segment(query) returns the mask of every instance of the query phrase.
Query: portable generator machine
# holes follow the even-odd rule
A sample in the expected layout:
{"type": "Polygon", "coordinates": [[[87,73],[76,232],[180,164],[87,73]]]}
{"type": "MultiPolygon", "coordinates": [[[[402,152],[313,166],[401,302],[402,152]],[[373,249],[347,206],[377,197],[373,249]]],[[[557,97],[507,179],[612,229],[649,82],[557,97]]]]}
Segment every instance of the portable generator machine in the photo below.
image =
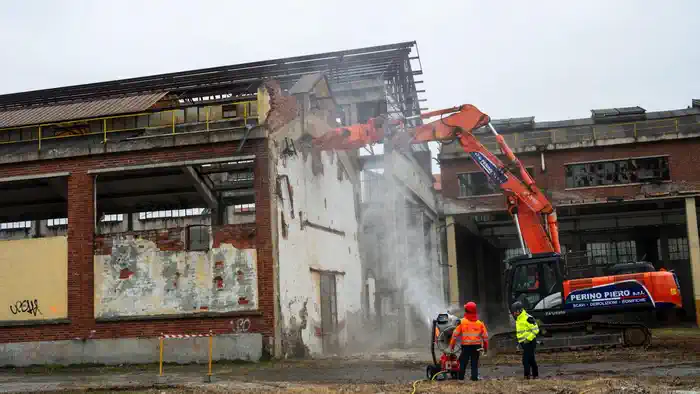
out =
{"type": "Polygon", "coordinates": [[[432,322],[431,345],[431,351],[433,364],[426,367],[427,380],[444,380],[448,378],[457,379],[459,374],[461,346],[457,346],[454,352],[450,350],[450,341],[454,331],[461,322],[460,318],[449,313],[441,313],[432,322]],[[440,352],[439,362],[436,354],[436,350],[440,352]]]}

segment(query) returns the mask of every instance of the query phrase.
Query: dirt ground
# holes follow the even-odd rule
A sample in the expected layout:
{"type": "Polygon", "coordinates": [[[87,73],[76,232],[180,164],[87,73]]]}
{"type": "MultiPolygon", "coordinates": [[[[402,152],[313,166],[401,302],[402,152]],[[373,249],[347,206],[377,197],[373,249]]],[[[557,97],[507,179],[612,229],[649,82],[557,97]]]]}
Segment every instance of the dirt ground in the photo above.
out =
{"type": "Polygon", "coordinates": [[[499,355],[482,358],[480,372],[483,382],[424,382],[426,364],[430,358],[429,351],[421,349],[376,353],[366,353],[352,357],[248,364],[219,362],[214,365],[214,375],[210,383],[206,378],[206,365],[165,365],[165,376],[159,378],[157,365],[106,367],[37,367],[0,370],[0,392],[51,392],[62,391],[75,392],[88,391],[106,393],[116,390],[121,393],[235,393],[239,392],[268,393],[410,393],[415,388],[416,393],[439,392],[510,393],[639,393],[700,392],[700,330],[696,329],[656,330],[651,349],[615,349],[600,351],[564,352],[538,355],[541,379],[537,381],[523,381],[520,359],[517,355],[499,355]]]}

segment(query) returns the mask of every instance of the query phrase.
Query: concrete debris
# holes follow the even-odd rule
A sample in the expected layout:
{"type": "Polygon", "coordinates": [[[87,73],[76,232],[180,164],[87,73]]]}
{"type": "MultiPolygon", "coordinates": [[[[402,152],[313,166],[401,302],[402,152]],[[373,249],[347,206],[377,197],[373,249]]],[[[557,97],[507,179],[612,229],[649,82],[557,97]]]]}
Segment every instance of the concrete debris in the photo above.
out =
{"type": "Polygon", "coordinates": [[[299,113],[299,108],[297,100],[294,96],[285,96],[278,81],[272,80],[268,80],[264,83],[264,87],[269,95],[270,99],[270,109],[268,112],[263,126],[272,133],[278,131],[297,117],[299,113]]]}

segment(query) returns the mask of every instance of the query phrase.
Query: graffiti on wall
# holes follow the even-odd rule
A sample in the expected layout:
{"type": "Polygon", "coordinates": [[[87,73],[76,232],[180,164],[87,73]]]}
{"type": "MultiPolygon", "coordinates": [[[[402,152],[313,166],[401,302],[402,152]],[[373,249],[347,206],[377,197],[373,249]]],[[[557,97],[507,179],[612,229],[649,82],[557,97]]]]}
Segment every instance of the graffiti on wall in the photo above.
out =
{"type": "Polygon", "coordinates": [[[38,312],[39,315],[44,315],[39,311],[38,299],[28,300],[17,301],[14,305],[10,305],[10,312],[15,315],[22,313],[27,313],[36,317],[38,312]]]}
{"type": "Polygon", "coordinates": [[[67,318],[67,237],[63,236],[29,239],[0,241],[0,275],[0,321],[51,320],[67,318]]]}
{"type": "Polygon", "coordinates": [[[100,318],[177,314],[203,312],[228,312],[257,310],[257,266],[255,249],[238,249],[229,244],[222,243],[219,247],[206,251],[182,251],[160,250],[155,242],[130,235],[116,235],[111,237],[111,254],[95,254],[95,317],[100,318]]]}

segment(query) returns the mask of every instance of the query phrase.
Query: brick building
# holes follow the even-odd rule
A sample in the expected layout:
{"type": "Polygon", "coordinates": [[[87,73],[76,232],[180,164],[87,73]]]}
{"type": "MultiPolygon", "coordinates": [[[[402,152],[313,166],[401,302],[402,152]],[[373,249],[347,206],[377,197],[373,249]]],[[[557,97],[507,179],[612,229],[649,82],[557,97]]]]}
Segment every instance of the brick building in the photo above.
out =
{"type": "MultiPolygon", "coordinates": [[[[696,151],[700,146],[700,101],[693,100],[692,105],[684,109],[650,112],[638,107],[594,110],[589,118],[549,122],[535,122],[534,117],[491,121],[556,207],[559,220],[562,249],[566,256],[566,272],[571,278],[604,274],[611,264],[644,260],[659,268],[673,269],[679,275],[683,298],[685,318],[694,322],[700,302],[700,260],[696,208],[697,197],[700,193],[700,157],[696,151]]],[[[488,306],[488,316],[497,321],[504,311],[502,277],[503,259],[519,252],[517,234],[500,191],[487,183],[485,177],[457,144],[443,146],[440,156],[441,179],[450,269],[450,297],[454,303],[476,298],[488,306]]],[[[478,138],[494,153],[500,153],[492,135],[477,133],[478,138]]]]}
{"type": "MultiPolygon", "coordinates": [[[[404,117],[419,112],[410,54],[415,42],[99,83],[3,95],[0,99],[0,261],[5,269],[0,278],[0,298],[7,307],[0,317],[0,364],[149,362],[156,360],[159,334],[216,334],[214,359],[253,359],[339,352],[360,332],[364,292],[358,231],[361,163],[356,152],[317,152],[304,136],[321,132],[342,122],[389,112],[388,104],[404,117]],[[365,96],[367,84],[381,85],[383,94],[370,100],[365,96]],[[285,104],[270,112],[274,100],[285,104]]],[[[165,348],[165,361],[205,360],[207,348],[194,339],[169,342],[165,348]]]]}

